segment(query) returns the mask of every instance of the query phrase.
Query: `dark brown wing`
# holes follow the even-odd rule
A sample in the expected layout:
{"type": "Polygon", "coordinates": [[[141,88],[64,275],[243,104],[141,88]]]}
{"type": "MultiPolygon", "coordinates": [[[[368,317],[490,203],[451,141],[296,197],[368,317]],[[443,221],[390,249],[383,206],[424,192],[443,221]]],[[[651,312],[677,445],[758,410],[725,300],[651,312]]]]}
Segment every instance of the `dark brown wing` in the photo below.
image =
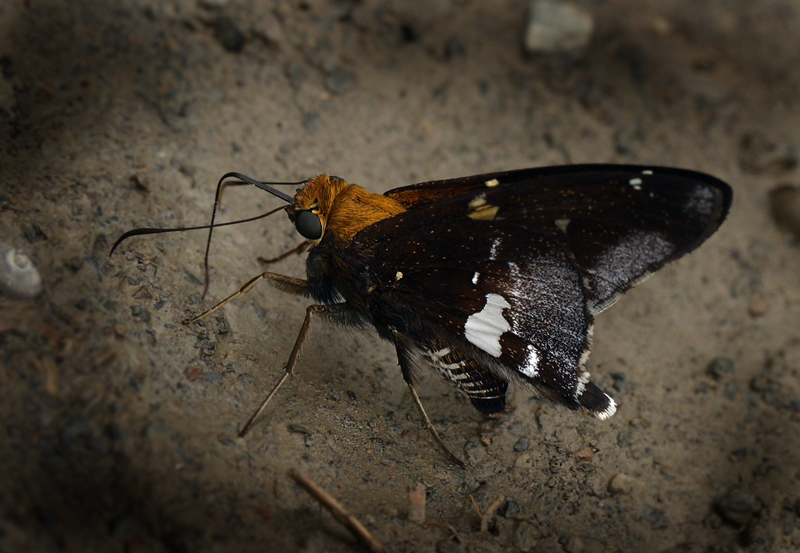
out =
{"type": "Polygon", "coordinates": [[[573,166],[508,172],[415,185],[386,193],[411,207],[408,211],[370,226],[356,236],[351,247],[371,252],[370,279],[378,285],[372,292],[372,316],[378,327],[397,329],[412,337],[421,352],[445,343],[458,358],[490,371],[499,379],[522,381],[546,396],[573,408],[582,407],[603,418],[613,414],[614,402],[589,381],[584,369],[593,317],[642,278],[697,247],[722,223],[730,205],[731,191],[724,183],[710,176],[683,170],[624,166],[573,166]]]}
{"type": "Polygon", "coordinates": [[[590,310],[595,314],[610,306],[626,291],[659,268],[693,250],[713,234],[726,217],[732,201],[732,192],[729,186],[712,176],[688,170],[658,167],[619,165],[573,165],[509,171],[422,183],[391,190],[385,193],[409,207],[409,212],[393,226],[388,220],[387,225],[397,229],[407,221],[430,217],[447,219],[460,230],[462,218],[489,215],[491,206],[499,207],[494,218],[514,222],[538,234],[554,237],[574,258],[575,264],[585,278],[590,310]],[[470,208],[482,197],[485,205],[470,208]]]}

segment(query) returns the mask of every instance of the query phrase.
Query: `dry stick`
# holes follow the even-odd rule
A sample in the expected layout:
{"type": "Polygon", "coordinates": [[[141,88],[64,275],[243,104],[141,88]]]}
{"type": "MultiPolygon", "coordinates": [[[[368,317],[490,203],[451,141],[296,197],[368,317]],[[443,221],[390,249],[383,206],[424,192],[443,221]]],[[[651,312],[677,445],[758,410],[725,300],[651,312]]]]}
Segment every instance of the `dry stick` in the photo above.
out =
{"type": "Polygon", "coordinates": [[[482,532],[488,531],[489,525],[497,510],[504,504],[505,498],[502,494],[501,496],[497,496],[493,502],[486,511],[481,518],[481,523],[480,528],[482,532]]]}
{"type": "Polygon", "coordinates": [[[360,522],[347,512],[342,505],[315,482],[297,469],[291,468],[288,472],[288,476],[309,493],[315,499],[333,515],[336,520],[342,524],[365,546],[371,551],[376,552],[383,552],[384,550],[382,545],[360,522]]]}

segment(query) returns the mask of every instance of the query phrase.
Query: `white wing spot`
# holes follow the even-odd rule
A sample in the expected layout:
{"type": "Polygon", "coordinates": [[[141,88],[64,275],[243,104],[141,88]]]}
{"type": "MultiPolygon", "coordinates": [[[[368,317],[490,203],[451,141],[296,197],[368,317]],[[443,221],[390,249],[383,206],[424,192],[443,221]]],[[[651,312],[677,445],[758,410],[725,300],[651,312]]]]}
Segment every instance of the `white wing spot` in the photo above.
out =
{"type": "Polygon", "coordinates": [[[475,285],[477,285],[480,274],[479,272],[475,272],[472,279],[472,283],[475,285]]]}
{"type": "Polygon", "coordinates": [[[573,397],[577,400],[581,397],[585,390],[586,384],[588,384],[590,376],[588,372],[583,372],[579,377],[573,397]]]}
{"type": "Polygon", "coordinates": [[[450,354],[451,350],[449,347],[445,347],[445,348],[438,350],[434,352],[430,352],[430,355],[435,358],[439,359],[446,356],[446,355],[450,354]]]}
{"type": "MultiPolygon", "coordinates": [[[[481,205],[469,212],[468,217],[474,220],[494,220],[496,217],[499,210],[499,206],[497,206],[486,204],[485,200],[481,200],[481,205]]],[[[474,199],[471,203],[475,203],[474,199]]]]}
{"type": "MultiPolygon", "coordinates": [[[[468,379],[470,375],[467,373],[463,373],[457,374],[451,373],[447,376],[453,380],[458,381],[468,379]]],[[[458,363],[447,365],[443,365],[442,368],[452,371],[460,367],[458,363]]],[[[470,383],[465,383],[468,385],[470,383]]]]}
{"type": "Polygon", "coordinates": [[[629,184],[636,190],[641,190],[642,179],[638,178],[634,178],[629,180],[629,184]]]}
{"type": "Polygon", "coordinates": [[[643,170],[642,173],[644,175],[653,175],[653,171],[651,170],[643,170]]]}
{"type": "Polygon", "coordinates": [[[569,224],[572,221],[569,219],[555,219],[555,224],[562,232],[566,234],[567,232],[567,228],[569,224]]]}
{"type": "Polygon", "coordinates": [[[528,353],[526,361],[526,364],[520,367],[520,371],[525,375],[531,378],[535,378],[538,374],[538,367],[539,357],[537,352],[533,345],[529,344],[527,347],[528,353]]]}
{"type": "Polygon", "coordinates": [[[600,412],[594,414],[598,419],[603,420],[607,419],[614,415],[616,411],[616,403],[611,397],[606,394],[604,394],[608,400],[609,404],[607,408],[600,412]]]}
{"type": "Polygon", "coordinates": [[[496,178],[485,181],[485,185],[490,188],[498,186],[500,184],[498,179],[497,180],[496,178]]]}
{"type": "Polygon", "coordinates": [[[498,294],[491,293],[486,295],[486,303],[482,310],[470,316],[467,320],[464,327],[467,340],[480,349],[495,357],[500,357],[502,351],[500,340],[502,334],[510,330],[512,325],[503,317],[503,309],[511,307],[507,300],[498,294]]]}
{"type": "Polygon", "coordinates": [[[481,194],[470,201],[468,205],[470,209],[474,210],[482,206],[486,205],[485,195],[481,194]]]}
{"type": "Polygon", "coordinates": [[[490,260],[494,261],[495,259],[496,261],[496,256],[499,251],[502,241],[500,237],[496,237],[493,241],[490,251],[490,260]]]}

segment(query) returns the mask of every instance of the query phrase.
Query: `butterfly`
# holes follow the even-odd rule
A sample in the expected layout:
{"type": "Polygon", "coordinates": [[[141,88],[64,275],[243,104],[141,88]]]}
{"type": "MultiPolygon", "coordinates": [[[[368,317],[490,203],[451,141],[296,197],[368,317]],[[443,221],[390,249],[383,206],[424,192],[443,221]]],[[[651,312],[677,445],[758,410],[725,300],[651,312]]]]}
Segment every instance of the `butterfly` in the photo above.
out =
{"type": "MultiPolygon", "coordinates": [[[[336,176],[321,175],[299,183],[294,197],[239,173],[227,173],[218,185],[216,207],[224,180],[235,177],[234,184],[252,184],[286,201],[282,207],[305,242],[287,254],[308,249],[305,279],[265,271],[228,298],[189,322],[203,318],[263,280],[288,293],[312,299],[282,377],[241,431],[244,435],[294,369],[314,318],[347,328],[372,329],[395,346],[401,373],[430,433],[453,463],[464,464],[449,451],[425,412],[416,390],[420,371],[433,368],[465,394],[479,411],[489,415],[505,410],[508,384],[519,385],[544,399],[606,419],[616,412],[616,402],[591,381],[586,368],[595,317],[653,272],[697,248],[720,227],[732,203],[732,188],[715,177],[683,169],[625,165],[570,165],[499,172],[416,184],[376,194],[336,176]]],[[[165,230],[139,229],[124,234],[113,247],[129,236],[165,230]]]]}

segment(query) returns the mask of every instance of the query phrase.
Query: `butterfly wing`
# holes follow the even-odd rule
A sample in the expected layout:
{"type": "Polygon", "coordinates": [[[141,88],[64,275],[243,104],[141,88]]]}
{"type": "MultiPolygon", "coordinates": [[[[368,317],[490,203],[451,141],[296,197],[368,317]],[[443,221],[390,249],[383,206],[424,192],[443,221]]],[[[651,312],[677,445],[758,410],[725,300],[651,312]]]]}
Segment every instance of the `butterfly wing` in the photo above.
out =
{"type": "Polygon", "coordinates": [[[722,222],[730,204],[731,189],[713,177],[681,170],[620,166],[574,166],[567,168],[518,171],[428,183],[386,193],[409,205],[408,211],[365,228],[350,246],[371,251],[370,278],[376,285],[371,295],[371,310],[376,326],[394,329],[411,337],[414,350],[409,357],[437,366],[431,358],[445,343],[453,356],[494,375],[497,380],[522,382],[545,396],[573,408],[583,407],[602,419],[614,413],[614,402],[589,381],[583,367],[587,358],[594,315],[617,300],[623,292],[660,267],[699,246],[722,222]],[[432,199],[411,203],[413,189],[432,199]]]}
{"type": "Polygon", "coordinates": [[[728,185],[713,176],[688,170],[658,167],[622,165],[570,165],[494,173],[454,179],[427,182],[391,190],[386,194],[408,207],[407,218],[433,216],[453,219],[453,224],[460,227],[459,218],[502,220],[512,221],[540,234],[554,237],[572,253],[576,266],[583,272],[590,310],[595,314],[610,306],[627,290],[666,264],[693,250],[705,241],[724,221],[732,201],[732,191],[728,185]]]}
{"type": "Polygon", "coordinates": [[[480,364],[472,357],[457,349],[435,340],[421,341],[412,338],[405,343],[397,344],[406,350],[402,354],[408,359],[412,369],[418,370],[422,363],[433,368],[446,379],[458,387],[460,391],[466,395],[477,409],[486,414],[491,414],[503,411],[505,407],[505,396],[508,385],[506,380],[497,376],[490,370],[480,364]]]}

